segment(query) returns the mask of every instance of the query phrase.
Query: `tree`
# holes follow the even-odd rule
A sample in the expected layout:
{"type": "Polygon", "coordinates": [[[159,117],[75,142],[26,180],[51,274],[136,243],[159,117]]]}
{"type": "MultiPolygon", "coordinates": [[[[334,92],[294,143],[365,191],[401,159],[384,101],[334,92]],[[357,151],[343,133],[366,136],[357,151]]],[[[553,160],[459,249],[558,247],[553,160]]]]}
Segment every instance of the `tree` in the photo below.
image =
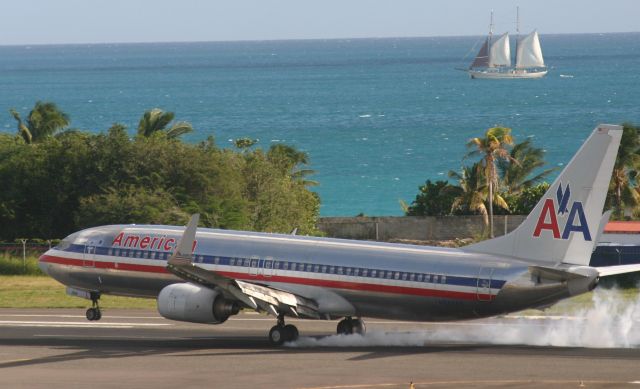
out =
{"type": "Polygon", "coordinates": [[[640,203],[640,195],[638,191],[636,179],[640,170],[640,140],[638,132],[639,129],[628,123],[623,124],[623,133],[620,145],[614,166],[612,177],[607,198],[609,206],[613,206],[615,219],[624,219],[625,208],[636,208],[640,203]]]}
{"type": "Polygon", "coordinates": [[[480,138],[477,137],[472,139],[467,143],[467,147],[472,149],[465,158],[478,155],[482,156],[481,162],[482,168],[482,173],[488,185],[489,224],[489,229],[490,237],[494,237],[493,230],[493,206],[495,189],[498,185],[498,178],[496,166],[497,160],[505,159],[511,161],[513,160],[505,146],[513,145],[513,139],[511,135],[511,129],[503,127],[494,127],[487,130],[484,137],[480,138]]]}
{"type": "Polygon", "coordinates": [[[516,194],[511,193],[507,193],[503,196],[510,210],[511,214],[520,215],[528,215],[537,204],[548,189],[550,185],[546,182],[524,188],[516,194]]]}
{"type": "Polygon", "coordinates": [[[69,119],[68,115],[60,110],[54,103],[37,101],[34,107],[30,112],[25,123],[18,112],[14,109],[10,109],[10,113],[18,123],[18,134],[29,144],[38,142],[47,137],[54,135],[55,133],[69,125],[69,119]]]}
{"type": "MultiPolygon", "coordinates": [[[[483,215],[485,226],[489,225],[488,211],[486,204],[488,200],[488,189],[484,175],[484,167],[480,161],[470,167],[466,166],[462,168],[462,172],[458,173],[454,171],[449,171],[449,177],[458,180],[462,193],[455,198],[452,204],[451,212],[456,214],[473,212],[483,215]]],[[[507,204],[500,194],[496,194],[493,199],[496,204],[502,208],[509,209],[507,204]]]]}
{"type": "Polygon", "coordinates": [[[510,152],[510,157],[497,160],[497,166],[502,180],[501,185],[504,191],[510,194],[516,194],[539,183],[551,173],[557,169],[555,168],[546,169],[535,174],[537,170],[541,169],[545,164],[544,157],[544,152],[542,149],[535,147],[531,144],[531,138],[524,141],[513,146],[510,152]]]}
{"type": "Polygon", "coordinates": [[[420,191],[411,205],[407,207],[406,216],[442,216],[451,214],[453,201],[462,194],[463,190],[459,187],[451,185],[448,181],[440,180],[434,183],[428,179],[425,184],[419,187],[420,191]]]}
{"type": "Polygon", "coordinates": [[[243,151],[247,151],[252,147],[258,142],[258,140],[249,138],[247,137],[242,137],[244,138],[239,138],[234,140],[234,144],[236,148],[243,151]]]}
{"type": "Polygon", "coordinates": [[[168,139],[175,139],[186,133],[189,133],[193,131],[193,127],[190,123],[183,121],[172,123],[175,116],[173,112],[166,112],[158,108],[154,108],[145,112],[139,122],[137,132],[140,137],[149,137],[157,133],[164,133],[168,139]]]}
{"type": "Polygon", "coordinates": [[[317,186],[319,182],[307,179],[308,176],[315,174],[315,171],[311,169],[304,169],[299,166],[304,165],[308,165],[309,161],[308,156],[306,152],[300,151],[291,146],[283,144],[276,144],[271,146],[267,153],[267,159],[277,167],[285,174],[288,174],[292,179],[302,183],[305,186],[317,186]]]}

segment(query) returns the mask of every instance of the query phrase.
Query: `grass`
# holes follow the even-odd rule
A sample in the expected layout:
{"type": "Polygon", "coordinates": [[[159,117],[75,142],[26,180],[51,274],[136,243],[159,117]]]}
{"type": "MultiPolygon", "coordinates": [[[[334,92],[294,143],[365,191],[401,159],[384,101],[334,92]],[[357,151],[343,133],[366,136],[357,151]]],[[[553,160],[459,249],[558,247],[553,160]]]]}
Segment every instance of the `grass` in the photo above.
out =
{"type": "MultiPolygon", "coordinates": [[[[66,294],[64,286],[51,278],[45,276],[1,275],[0,280],[0,308],[86,308],[91,305],[90,301],[76,297],[71,297],[66,294]]],[[[100,300],[100,308],[149,309],[156,309],[156,303],[155,299],[134,298],[103,295],[100,300]]]]}
{"type": "Polygon", "coordinates": [[[25,261],[22,257],[11,256],[5,253],[0,255],[0,275],[20,275],[43,276],[44,275],[38,266],[38,256],[27,256],[25,261]]]}

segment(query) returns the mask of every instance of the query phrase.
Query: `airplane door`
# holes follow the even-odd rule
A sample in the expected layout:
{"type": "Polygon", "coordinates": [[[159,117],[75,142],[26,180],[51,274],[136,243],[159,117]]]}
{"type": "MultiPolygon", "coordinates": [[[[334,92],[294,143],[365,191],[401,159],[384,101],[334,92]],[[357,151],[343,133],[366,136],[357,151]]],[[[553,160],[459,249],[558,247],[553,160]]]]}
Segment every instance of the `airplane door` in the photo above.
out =
{"type": "Polygon", "coordinates": [[[95,267],[95,263],[94,259],[96,246],[95,245],[94,241],[87,241],[84,249],[83,258],[83,266],[86,267],[93,268],[95,267]]]}
{"type": "Polygon", "coordinates": [[[492,296],[491,293],[491,284],[492,276],[494,269],[487,267],[481,267],[478,274],[477,285],[477,297],[479,301],[491,301],[492,296]]]}

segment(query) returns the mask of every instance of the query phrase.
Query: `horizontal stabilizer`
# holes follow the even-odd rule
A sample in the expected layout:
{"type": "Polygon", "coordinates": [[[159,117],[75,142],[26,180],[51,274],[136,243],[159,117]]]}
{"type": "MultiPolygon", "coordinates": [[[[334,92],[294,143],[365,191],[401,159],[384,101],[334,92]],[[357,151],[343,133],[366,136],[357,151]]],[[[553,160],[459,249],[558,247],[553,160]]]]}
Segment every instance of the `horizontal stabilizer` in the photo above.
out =
{"type": "Polygon", "coordinates": [[[615,266],[597,267],[598,273],[600,277],[612,276],[615,275],[628,273],[639,272],[640,270],[640,264],[632,264],[628,265],[619,265],[615,266]]]}

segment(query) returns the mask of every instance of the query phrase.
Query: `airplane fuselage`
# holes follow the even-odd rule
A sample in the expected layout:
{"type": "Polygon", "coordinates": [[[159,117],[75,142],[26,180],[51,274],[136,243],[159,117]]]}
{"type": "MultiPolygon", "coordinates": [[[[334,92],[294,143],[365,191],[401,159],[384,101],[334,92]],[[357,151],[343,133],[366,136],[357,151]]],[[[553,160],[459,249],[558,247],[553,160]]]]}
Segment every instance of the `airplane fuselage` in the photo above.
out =
{"type": "MultiPolygon", "coordinates": [[[[197,232],[193,258],[194,265],[236,279],[265,285],[312,299],[318,303],[318,309],[327,318],[351,316],[420,321],[456,320],[483,317],[551,304],[572,294],[567,282],[535,279],[529,268],[534,263],[453,249],[274,234],[229,231],[200,228],[197,232]]],[[[167,261],[185,227],[128,225],[117,225],[91,228],[71,235],[40,257],[40,266],[46,273],[67,286],[103,294],[156,298],[164,286],[185,281],[167,271],[167,261]]]]}

